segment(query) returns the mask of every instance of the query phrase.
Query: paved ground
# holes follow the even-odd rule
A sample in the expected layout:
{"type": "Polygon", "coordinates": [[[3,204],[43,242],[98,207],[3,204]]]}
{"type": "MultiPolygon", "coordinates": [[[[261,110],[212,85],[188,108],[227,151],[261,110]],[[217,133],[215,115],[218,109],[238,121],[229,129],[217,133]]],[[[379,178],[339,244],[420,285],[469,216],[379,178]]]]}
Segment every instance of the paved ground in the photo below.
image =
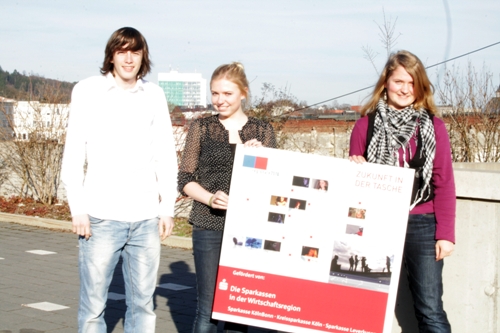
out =
{"type": "MultiPolygon", "coordinates": [[[[33,226],[1,222],[0,227],[0,333],[77,333],[76,317],[77,313],[79,283],[77,261],[78,256],[77,239],[72,233],[39,228],[33,226]]],[[[163,246],[157,287],[155,295],[155,311],[157,315],[157,332],[190,332],[196,308],[196,295],[194,265],[191,250],[170,248],[163,246]]],[[[105,315],[109,333],[123,332],[123,321],[125,310],[123,279],[120,263],[115,271],[105,315]]],[[[263,333],[272,331],[250,328],[249,333],[263,333]]]]}

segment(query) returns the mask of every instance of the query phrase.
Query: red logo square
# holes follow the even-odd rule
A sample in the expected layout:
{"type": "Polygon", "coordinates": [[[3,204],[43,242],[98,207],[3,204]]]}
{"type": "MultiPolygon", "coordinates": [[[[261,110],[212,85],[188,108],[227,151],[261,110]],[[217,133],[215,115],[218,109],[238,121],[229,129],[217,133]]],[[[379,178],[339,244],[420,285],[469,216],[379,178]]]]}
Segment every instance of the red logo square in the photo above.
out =
{"type": "Polygon", "coordinates": [[[266,158],[260,157],[256,157],[255,168],[260,169],[266,170],[267,169],[267,165],[268,159],[266,158]]]}

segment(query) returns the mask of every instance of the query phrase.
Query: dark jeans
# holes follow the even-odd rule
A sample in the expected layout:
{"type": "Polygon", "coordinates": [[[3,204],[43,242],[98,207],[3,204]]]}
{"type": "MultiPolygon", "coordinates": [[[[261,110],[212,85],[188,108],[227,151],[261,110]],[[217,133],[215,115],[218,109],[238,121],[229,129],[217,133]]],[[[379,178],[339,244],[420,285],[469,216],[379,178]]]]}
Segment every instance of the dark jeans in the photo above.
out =
{"type": "MultiPolygon", "coordinates": [[[[193,235],[192,233],[194,259],[196,272],[197,288],[197,296],[198,300],[196,316],[193,327],[193,333],[216,333],[218,321],[211,318],[212,307],[213,303],[217,272],[220,253],[222,240],[223,231],[216,231],[206,230],[202,228],[193,227],[193,235]]],[[[224,332],[247,332],[247,326],[234,323],[226,322],[224,328],[224,332]]]]}
{"type": "Polygon", "coordinates": [[[408,276],[410,289],[413,296],[415,312],[418,322],[420,332],[437,332],[441,333],[446,332],[451,332],[451,328],[445,312],[443,308],[442,296],[443,292],[442,273],[444,262],[441,260],[436,262],[435,257],[436,253],[435,249],[436,239],[435,241],[436,223],[434,214],[418,214],[416,215],[410,215],[407,230],[404,251],[404,262],[408,276]]]}

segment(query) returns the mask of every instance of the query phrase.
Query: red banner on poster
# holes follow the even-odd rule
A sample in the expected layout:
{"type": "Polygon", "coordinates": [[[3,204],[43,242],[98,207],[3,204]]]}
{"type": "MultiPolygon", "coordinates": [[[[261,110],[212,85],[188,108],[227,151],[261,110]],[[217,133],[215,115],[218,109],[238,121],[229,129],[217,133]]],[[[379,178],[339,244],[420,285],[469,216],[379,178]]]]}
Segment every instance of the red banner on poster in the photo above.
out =
{"type": "Polygon", "coordinates": [[[219,317],[226,315],[235,315],[251,320],[242,320],[251,325],[254,319],[312,329],[334,332],[382,332],[384,321],[384,315],[388,297],[387,293],[349,287],[345,286],[291,278],[282,276],[219,266],[219,270],[217,282],[217,291],[213,311],[219,317]]]}

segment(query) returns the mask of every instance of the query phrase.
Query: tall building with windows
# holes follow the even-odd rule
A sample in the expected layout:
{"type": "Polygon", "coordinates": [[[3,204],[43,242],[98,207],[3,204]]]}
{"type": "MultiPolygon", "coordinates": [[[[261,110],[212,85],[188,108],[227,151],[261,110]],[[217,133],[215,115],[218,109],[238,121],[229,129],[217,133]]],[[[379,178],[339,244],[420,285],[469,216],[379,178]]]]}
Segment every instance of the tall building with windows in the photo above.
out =
{"type": "Polygon", "coordinates": [[[172,70],[168,73],[158,73],[158,84],[164,91],[168,102],[183,107],[206,107],[207,92],[206,79],[203,79],[201,73],[181,73],[172,70]]]}

